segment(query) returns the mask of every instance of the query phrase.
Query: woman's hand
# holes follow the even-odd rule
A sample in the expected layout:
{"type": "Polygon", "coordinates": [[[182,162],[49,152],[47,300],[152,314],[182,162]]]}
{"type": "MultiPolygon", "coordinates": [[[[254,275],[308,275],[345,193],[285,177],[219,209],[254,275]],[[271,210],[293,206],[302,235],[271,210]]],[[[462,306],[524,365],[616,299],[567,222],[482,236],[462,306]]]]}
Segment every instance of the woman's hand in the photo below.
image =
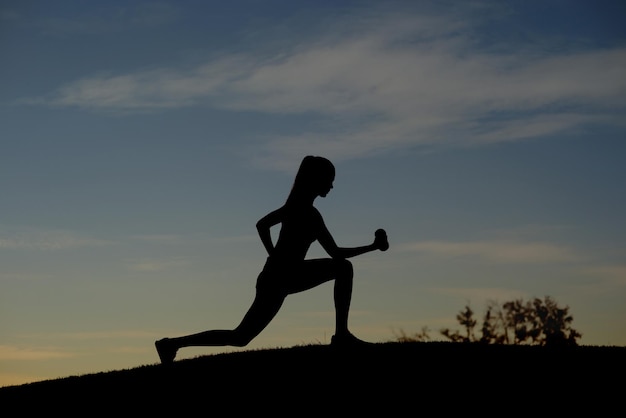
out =
{"type": "Polygon", "coordinates": [[[386,251],[389,247],[388,239],[385,230],[381,229],[379,229],[375,231],[375,235],[374,246],[380,250],[382,251],[386,251]]]}

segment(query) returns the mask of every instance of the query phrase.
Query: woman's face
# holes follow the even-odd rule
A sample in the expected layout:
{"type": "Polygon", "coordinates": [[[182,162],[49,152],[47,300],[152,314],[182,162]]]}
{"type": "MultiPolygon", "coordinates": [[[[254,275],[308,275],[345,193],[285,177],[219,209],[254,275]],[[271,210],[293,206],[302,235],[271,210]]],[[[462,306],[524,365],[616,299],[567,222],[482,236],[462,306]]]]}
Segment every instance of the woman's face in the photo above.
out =
{"type": "Polygon", "coordinates": [[[326,197],[326,196],[330,191],[333,187],[334,177],[334,175],[330,175],[332,176],[327,176],[324,178],[320,180],[319,187],[318,195],[322,197],[326,197]]]}

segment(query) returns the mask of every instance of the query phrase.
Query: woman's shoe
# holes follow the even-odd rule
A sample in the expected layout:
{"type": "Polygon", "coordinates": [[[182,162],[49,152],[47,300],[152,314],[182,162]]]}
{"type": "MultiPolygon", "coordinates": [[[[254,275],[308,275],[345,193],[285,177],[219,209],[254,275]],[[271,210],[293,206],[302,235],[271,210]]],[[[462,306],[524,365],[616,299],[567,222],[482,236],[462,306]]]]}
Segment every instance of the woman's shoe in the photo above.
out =
{"type": "Polygon", "coordinates": [[[156,349],[162,364],[172,364],[176,356],[177,349],[171,347],[171,343],[168,338],[163,338],[163,339],[156,341],[155,344],[156,349]]]}
{"type": "Polygon", "coordinates": [[[331,341],[331,346],[336,347],[359,347],[370,346],[374,343],[367,342],[360,339],[356,337],[350,333],[344,334],[336,334],[332,336],[331,341]]]}

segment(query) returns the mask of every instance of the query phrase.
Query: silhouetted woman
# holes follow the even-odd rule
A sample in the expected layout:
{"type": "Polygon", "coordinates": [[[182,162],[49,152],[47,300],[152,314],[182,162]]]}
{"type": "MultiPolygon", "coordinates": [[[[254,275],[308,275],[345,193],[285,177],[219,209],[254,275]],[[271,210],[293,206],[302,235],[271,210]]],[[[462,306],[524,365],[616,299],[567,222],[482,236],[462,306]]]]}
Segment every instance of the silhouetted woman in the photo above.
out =
{"type": "Polygon", "coordinates": [[[257,278],[255,299],[239,325],[234,330],[211,330],[175,338],[166,338],[156,341],[155,345],[162,363],[173,362],[178,349],[191,346],[245,346],[262,331],[277,314],[287,295],[304,291],[334,279],[334,302],[336,314],[336,324],[335,333],[331,340],[331,345],[346,345],[364,343],[348,331],[348,317],[353,285],[353,268],[349,258],[376,250],[386,251],[388,247],[387,237],[383,230],[376,231],[374,242],[370,245],[348,248],[338,247],[326,226],[320,213],[312,204],[318,196],[325,197],[333,187],[335,168],[329,160],[316,156],[306,156],[301,163],[291,191],[284,205],[259,220],[256,225],[261,240],[269,256],[262,271],[257,278]],[[316,239],[331,258],[305,259],[309,247],[316,239]],[[274,246],[271,237],[270,228],[281,223],[279,236],[274,246]]]}

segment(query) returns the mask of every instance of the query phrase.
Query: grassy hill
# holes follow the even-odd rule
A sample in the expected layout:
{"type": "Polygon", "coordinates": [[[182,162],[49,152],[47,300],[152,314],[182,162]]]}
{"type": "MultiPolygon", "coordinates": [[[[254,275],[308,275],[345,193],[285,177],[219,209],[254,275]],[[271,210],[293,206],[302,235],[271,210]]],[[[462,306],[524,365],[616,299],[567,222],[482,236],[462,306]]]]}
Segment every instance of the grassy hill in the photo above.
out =
{"type": "Polygon", "coordinates": [[[430,411],[472,413],[562,415],[566,412],[602,414],[603,410],[622,406],[623,382],[626,370],[626,347],[578,347],[560,350],[529,346],[493,346],[453,343],[409,343],[391,342],[348,350],[338,350],[326,345],[312,345],[217,354],[179,361],[170,366],[155,364],[129,369],[62,378],[0,389],[0,404],[4,411],[14,411],[13,416],[34,416],[42,414],[58,416],[145,416],[154,415],[195,416],[264,414],[298,416],[382,414],[386,416],[403,414],[418,415],[430,411]]]}

